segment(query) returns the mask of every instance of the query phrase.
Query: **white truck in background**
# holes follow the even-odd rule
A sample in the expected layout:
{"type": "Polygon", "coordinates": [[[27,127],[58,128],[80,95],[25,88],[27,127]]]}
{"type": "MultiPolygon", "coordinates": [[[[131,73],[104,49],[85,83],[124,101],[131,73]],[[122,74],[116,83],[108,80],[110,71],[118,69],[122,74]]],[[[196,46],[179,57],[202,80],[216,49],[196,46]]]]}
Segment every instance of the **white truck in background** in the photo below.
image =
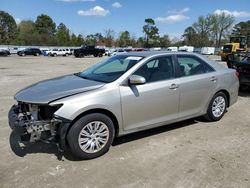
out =
{"type": "Polygon", "coordinates": [[[167,51],[172,52],[177,52],[178,51],[178,47],[169,47],[168,46],[167,51]]]}
{"type": "Polygon", "coordinates": [[[192,52],[194,51],[194,47],[192,46],[180,46],[178,50],[179,51],[192,52]]]}
{"type": "Polygon", "coordinates": [[[50,56],[54,56],[52,57],[59,56],[69,56],[72,52],[71,53],[70,49],[51,49],[53,50],[46,51],[47,55],[50,56]]]}
{"type": "Polygon", "coordinates": [[[201,52],[201,54],[208,55],[214,55],[215,51],[215,47],[202,47],[201,52]]]}

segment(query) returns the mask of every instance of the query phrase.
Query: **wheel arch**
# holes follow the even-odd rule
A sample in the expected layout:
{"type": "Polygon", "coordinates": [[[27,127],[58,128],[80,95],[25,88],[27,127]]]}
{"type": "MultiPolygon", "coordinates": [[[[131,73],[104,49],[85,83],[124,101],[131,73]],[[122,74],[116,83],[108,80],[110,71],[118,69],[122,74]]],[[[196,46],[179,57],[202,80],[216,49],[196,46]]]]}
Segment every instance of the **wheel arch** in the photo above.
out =
{"type": "Polygon", "coordinates": [[[225,89],[220,89],[222,90],[217,91],[216,94],[220,92],[224,93],[226,95],[227,99],[227,107],[231,106],[230,105],[230,96],[229,92],[225,89]]]}
{"type": "Polygon", "coordinates": [[[89,114],[96,113],[100,113],[105,115],[109,117],[112,121],[114,125],[115,131],[115,136],[117,137],[119,134],[119,124],[117,119],[115,115],[110,111],[106,109],[98,108],[94,108],[96,109],[91,109],[83,112],[81,113],[75,118],[74,119],[71,123],[67,131],[68,132],[69,130],[76,121],[82,117],[89,114]]]}

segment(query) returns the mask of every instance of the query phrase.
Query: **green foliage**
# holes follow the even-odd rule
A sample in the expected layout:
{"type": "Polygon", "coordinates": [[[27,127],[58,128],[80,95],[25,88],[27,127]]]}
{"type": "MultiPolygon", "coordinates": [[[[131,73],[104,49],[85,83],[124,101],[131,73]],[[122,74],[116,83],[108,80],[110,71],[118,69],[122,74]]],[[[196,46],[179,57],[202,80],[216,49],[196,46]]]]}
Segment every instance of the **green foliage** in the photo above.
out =
{"type": "Polygon", "coordinates": [[[35,23],[33,21],[29,20],[22,20],[18,25],[18,30],[17,43],[21,45],[37,45],[36,40],[38,36],[38,34],[35,27],[35,23]]]}
{"type": "Polygon", "coordinates": [[[146,26],[145,24],[143,27],[143,31],[145,34],[146,41],[145,46],[145,47],[149,47],[156,42],[159,38],[159,30],[155,25],[155,23],[153,19],[152,18],[149,18],[145,19],[146,26]]]}
{"type": "Polygon", "coordinates": [[[185,45],[187,45],[197,47],[199,46],[198,41],[198,35],[194,28],[191,26],[189,26],[189,27],[185,29],[184,34],[182,36],[184,39],[184,41],[183,41],[185,45]]]}
{"type": "Polygon", "coordinates": [[[2,11],[0,11],[0,44],[9,44],[15,39],[17,32],[17,27],[16,23],[14,19],[11,15],[6,12],[2,11]]]}
{"type": "Polygon", "coordinates": [[[233,16],[223,13],[221,14],[214,14],[209,16],[211,21],[211,31],[214,37],[216,47],[220,47],[221,45],[221,40],[224,38],[226,38],[226,36],[229,32],[230,31],[233,24],[235,20],[233,16]]]}
{"type": "Polygon", "coordinates": [[[87,35],[85,39],[85,44],[88,45],[95,46],[97,42],[97,40],[93,34],[89,34],[91,35],[87,35]]]}
{"type": "Polygon", "coordinates": [[[105,35],[104,37],[104,41],[107,47],[112,47],[114,45],[115,31],[111,29],[108,29],[104,31],[105,35]]]}
{"type": "Polygon", "coordinates": [[[69,34],[70,32],[68,28],[67,28],[65,24],[61,23],[60,23],[57,28],[56,35],[57,40],[57,44],[61,46],[66,46],[70,45],[70,34],[69,34]]]}
{"type": "Polygon", "coordinates": [[[159,43],[160,47],[165,48],[169,47],[170,45],[171,47],[171,41],[168,35],[163,35],[163,36],[159,38],[159,43]]]}
{"type": "MultiPolygon", "coordinates": [[[[159,36],[159,30],[155,25],[155,21],[151,18],[145,19],[145,24],[143,27],[143,32],[146,37],[140,37],[137,39],[128,32],[130,31],[124,31],[120,33],[117,39],[115,39],[115,32],[111,29],[104,30],[104,36],[100,33],[86,35],[85,39],[80,33],[77,37],[74,33],[70,34],[70,31],[64,23],[60,23],[57,27],[52,18],[44,14],[39,15],[35,21],[28,20],[24,20],[17,25],[13,17],[9,14],[3,11],[0,11],[0,44],[36,45],[49,45],[70,46],[93,45],[101,45],[109,47],[116,45],[122,47],[130,46],[139,47],[160,47],[165,48],[171,45],[173,46],[188,45],[198,47],[209,46],[213,45],[217,47],[221,46],[223,42],[226,42],[231,31],[232,26],[234,22],[234,17],[224,13],[220,14],[214,14],[205,16],[200,16],[194,24],[186,28],[183,35],[183,41],[175,39],[171,41],[170,40],[168,35],[159,36]]],[[[243,35],[250,36],[250,19],[249,21],[237,23],[233,29],[233,35],[243,35]]]]}
{"type": "Polygon", "coordinates": [[[123,31],[125,32],[121,32],[119,37],[118,40],[118,46],[122,47],[126,47],[131,45],[130,33],[127,31],[123,31]]]}
{"type": "Polygon", "coordinates": [[[57,43],[57,41],[55,35],[56,29],[56,25],[53,21],[52,18],[47,15],[43,14],[42,14],[38,16],[35,22],[36,31],[37,31],[39,35],[37,37],[37,43],[40,45],[56,45],[57,43]]]}
{"type": "Polygon", "coordinates": [[[211,21],[209,17],[200,16],[197,21],[197,22],[194,23],[192,27],[194,28],[197,33],[197,39],[196,37],[197,43],[197,47],[210,46],[209,35],[209,33],[211,29],[211,21]]]}
{"type": "Polygon", "coordinates": [[[36,30],[37,30],[39,34],[45,34],[49,36],[54,36],[54,35],[56,31],[56,24],[53,22],[52,18],[47,15],[43,14],[42,14],[38,16],[35,22],[36,30]]]}
{"type": "Polygon", "coordinates": [[[205,17],[204,16],[200,16],[196,22],[191,26],[185,29],[184,34],[182,35],[184,39],[184,44],[193,46],[197,47],[212,46],[220,47],[222,45],[222,41],[225,41],[229,33],[234,22],[234,18],[233,16],[223,13],[221,14],[212,14],[205,17]]]}
{"type": "Polygon", "coordinates": [[[237,35],[250,36],[250,20],[243,22],[241,22],[235,25],[233,29],[233,33],[231,34],[237,35]]]}

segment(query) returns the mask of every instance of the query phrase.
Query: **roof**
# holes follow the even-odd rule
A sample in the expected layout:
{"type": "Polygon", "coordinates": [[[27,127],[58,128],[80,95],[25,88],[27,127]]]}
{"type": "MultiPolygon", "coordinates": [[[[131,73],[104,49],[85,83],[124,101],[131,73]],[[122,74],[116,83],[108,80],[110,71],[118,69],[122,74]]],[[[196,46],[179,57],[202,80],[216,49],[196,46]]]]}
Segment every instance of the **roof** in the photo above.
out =
{"type": "Polygon", "coordinates": [[[188,55],[193,54],[197,55],[197,54],[190,52],[179,52],[163,51],[144,51],[140,52],[130,52],[126,53],[126,55],[137,56],[148,57],[154,55],[159,55],[170,54],[168,55],[177,54],[188,55]]]}

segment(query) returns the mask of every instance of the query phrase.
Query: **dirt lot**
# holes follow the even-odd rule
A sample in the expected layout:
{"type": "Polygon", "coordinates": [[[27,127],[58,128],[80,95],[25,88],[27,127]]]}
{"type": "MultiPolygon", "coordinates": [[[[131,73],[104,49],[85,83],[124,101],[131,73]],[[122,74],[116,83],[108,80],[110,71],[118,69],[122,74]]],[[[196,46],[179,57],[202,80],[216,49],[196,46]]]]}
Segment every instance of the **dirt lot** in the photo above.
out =
{"type": "MultiPolygon", "coordinates": [[[[99,58],[90,58],[78,59],[71,57],[58,57],[54,58],[42,57],[22,57],[13,56],[0,58],[0,149],[0,187],[21,187],[102,187],[171,187],[208,188],[212,187],[243,188],[250,188],[250,118],[249,114],[250,98],[250,91],[241,93],[237,103],[229,109],[221,121],[213,123],[207,123],[197,119],[183,122],[159,128],[130,135],[117,139],[107,154],[97,159],[86,161],[78,161],[67,153],[63,156],[59,155],[55,146],[38,143],[24,146],[18,143],[18,138],[11,131],[8,125],[7,112],[14,102],[13,96],[18,90],[37,81],[79,71],[100,60],[99,58]]],[[[219,58],[213,55],[213,59],[219,58]]]]}

